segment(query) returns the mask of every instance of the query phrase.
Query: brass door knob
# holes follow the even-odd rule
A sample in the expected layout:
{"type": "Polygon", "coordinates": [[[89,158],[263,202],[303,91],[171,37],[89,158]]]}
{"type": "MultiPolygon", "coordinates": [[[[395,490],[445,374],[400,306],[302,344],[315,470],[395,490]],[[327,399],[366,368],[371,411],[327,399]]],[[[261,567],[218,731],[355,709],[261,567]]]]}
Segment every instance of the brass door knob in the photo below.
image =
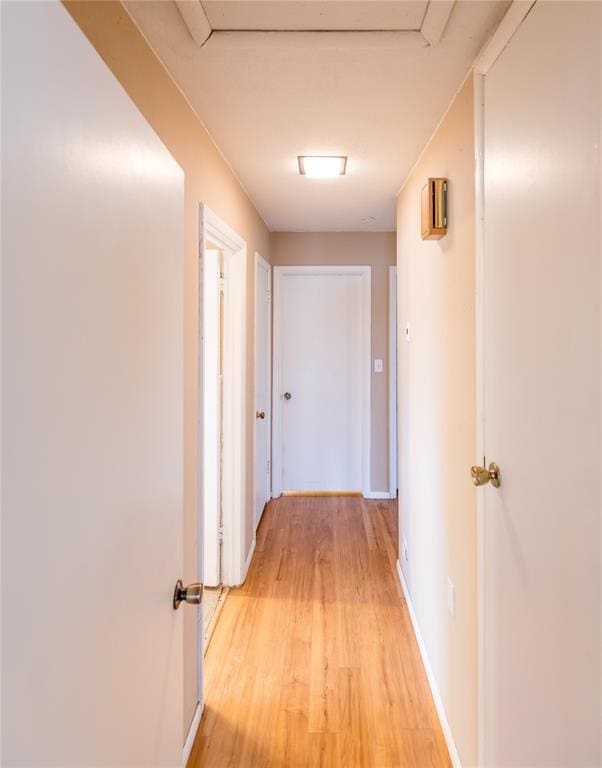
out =
{"type": "Polygon", "coordinates": [[[492,486],[497,488],[500,487],[500,475],[499,468],[496,463],[491,462],[488,468],[476,465],[471,467],[471,475],[472,481],[475,486],[481,486],[490,482],[492,486]]]}
{"type": "Polygon", "coordinates": [[[184,586],[182,581],[178,580],[175,587],[173,598],[173,608],[177,609],[182,601],[190,604],[197,605],[201,604],[203,592],[203,584],[199,583],[193,583],[185,587],[184,586]]]}
{"type": "Polygon", "coordinates": [[[265,419],[265,412],[263,411],[256,411],[256,419],[261,419],[261,420],[265,419]]]}

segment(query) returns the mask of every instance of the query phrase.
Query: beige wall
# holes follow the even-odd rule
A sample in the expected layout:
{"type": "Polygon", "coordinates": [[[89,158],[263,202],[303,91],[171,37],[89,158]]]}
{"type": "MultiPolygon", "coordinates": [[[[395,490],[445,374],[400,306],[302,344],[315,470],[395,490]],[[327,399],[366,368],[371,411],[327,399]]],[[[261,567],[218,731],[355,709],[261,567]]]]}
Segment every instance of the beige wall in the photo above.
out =
{"type": "Polygon", "coordinates": [[[395,265],[396,259],[395,232],[365,233],[360,232],[330,233],[298,233],[278,232],[271,235],[272,264],[281,266],[355,265],[367,265],[372,267],[372,358],[382,358],[384,362],[384,372],[379,374],[372,373],[372,422],[371,491],[389,491],[388,451],[388,326],[389,266],[395,265]]]}
{"type": "Polygon", "coordinates": [[[476,602],[476,495],[467,475],[476,455],[474,216],[474,176],[473,79],[467,80],[397,200],[400,361],[399,391],[400,453],[399,460],[400,516],[400,553],[404,537],[408,547],[408,561],[399,558],[463,766],[477,765],[477,625],[476,602]],[[420,235],[420,189],[430,175],[449,178],[450,231],[441,241],[422,241],[420,235]],[[456,586],[456,615],[453,619],[447,609],[447,576],[456,586]],[[404,343],[402,331],[407,320],[410,324],[410,343],[404,343]]]}
{"type": "MultiPolygon", "coordinates": [[[[226,162],[179,90],[136,27],[120,2],[67,1],[65,6],[176,160],[185,171],[185,250],[184,409],[184,583],[197,580],[197,425],[198,402],[197,371],[198,256],[199,203],[204,202],[247,242],[248,255],[247,372],[248,389],[247,410],[247,491],[245,539],[248,551],[253,535],[253,414],[254,396],[253,385],[254,252],[258,250],[265,259],[270,259],[268,230],[226,162]]],[[[194,713],[197,697],[196,611],[186,611],[184,618],[185,645],[184,650],[184,733],[188,728],[194,713]]]]}

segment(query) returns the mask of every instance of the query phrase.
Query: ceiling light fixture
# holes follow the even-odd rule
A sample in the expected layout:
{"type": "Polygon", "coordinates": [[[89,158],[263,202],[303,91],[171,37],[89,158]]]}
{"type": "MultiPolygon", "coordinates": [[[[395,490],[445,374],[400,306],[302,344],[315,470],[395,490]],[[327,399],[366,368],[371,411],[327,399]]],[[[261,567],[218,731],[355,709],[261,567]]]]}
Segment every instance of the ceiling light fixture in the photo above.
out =
{"type": "Polygon", "coordinates": [[[376,220],[374,216],[365,216],[360,220],[365,223],[372,223],[376,220]]]}
{"type": "Polygon", "coordinates": [[[347,160],[347,156],[298,156],[299,173],[310,178],[333,178],[344,175],[346,171],[347,160]]]}

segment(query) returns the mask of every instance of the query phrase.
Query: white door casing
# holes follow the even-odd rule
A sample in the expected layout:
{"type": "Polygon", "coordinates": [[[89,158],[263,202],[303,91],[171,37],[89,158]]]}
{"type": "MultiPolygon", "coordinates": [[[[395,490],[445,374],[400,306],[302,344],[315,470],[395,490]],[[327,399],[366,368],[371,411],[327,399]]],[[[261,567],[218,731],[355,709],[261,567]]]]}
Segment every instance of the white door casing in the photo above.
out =
{"type": "Polygon", "coordinates": [[[359,491],[370,494],[370,475],[371,267],[330,267],[274,267],[274,297],[273,484],[274,497],[285,491],[359,491]],[[292,396],[288,401],[284,396],[286,391],[292,396]]]}
{"type": "MultiPolygon", "coordinates": [[[[207,247],[221,250],[224,263],[223,333],[222,346],[223,363],[222,408],[222,482],[221,491],[223,530],[222,561],[222,583],[228,586],[236,586],[244,581],[247,556],[245,549],[246,463],[246,440],[248,417],[246,400],[247,298],[247,249],[245,241],[206,205],[201,203],[199,213],[200,229],[199,240],[201,265],[206,261],[205,251],[207,247]]],[[[199,488],[203,487],[204,455],[203,426],[199,423],[199,488]]],[[[200,324],[199,350],[202,350],[202,307],[199,307],[200,324]]],[[[199,572],[203,573],[202,551],[199,547],[199,572]]],[[[199,508],[200,531],[202,530],[203,514],[199,508]]],[[[202,658],[202,632],[199,641],[199,652],[202,658]]],[[[203,373],[200,365],[199,378],[202,387],[203,373]]],[[[199,298],[203,297],[202,284],[199,288],[199,298]]],[[[199,502],[201,506],[204,493],[199,493],[199,502]]],[[[202,281],[202,268],[198,278],[202,281]]],[[[202,420],[202,407],[198,416],[202,420]]]]}
{"type": "Polygon", "coordinates": [[[389,421],[389,498],[396,498],[398,487],[398,394],[397,385],[398,377],[397,330],[397,267],[390,265],[389,270],[389,421]]]}
{"type": "Polygon", "coordinates": [[[501,488],[478,488],[479,550],[480,764],[487,766],[526,765],[568,767],[600,765],[600,164],[600,3],[537,3],[478,87],[477,107],[484,110],[484,144],[476,159],[484,158],[484,242],[477,263],[479,336],[480,448],[477,463],[495,461],[501,469],[501,488]]]}
{"type": "Polygon", "coordinates": [[[272,394],[271,390],[272,374],[272,303],[271,299],[272,277],[271,266],[256,252],[255,257],[255,408],[256,413],[254,437],[255,452],[254,459],[254,476],[255,480],[254,501],[255,506],[254,513],[255,528],[259,524],[265,505],[271,497],[271,408],[272,394]],[[263,413],[265,418],[258,418],[257,413],[263,413]]]}
{"type": "Polygon", "coordinates": [[[182,613],[172,608],[173,585],[182,576],[183,372],[183,266],[184,178],[181,170],[60,3],[2,3],[2,451],[3,765],[181,766],[183,762],[182,613]]]}
{"type": "Polygon", "coordinates": [[[201,303],[202,321],[200,331],[201,339],[200,366],[202,386],[199,391],[202,411],[201,420],[203,455],[202,489],[203,507],[203,563],[201,580],[209,587],[215,587],[221,583],[221,492],[222,458],[221,453],[222,431],[222,393],[220,365],[221,347],[221,320],[220,293],[221,289],[220,266],[220,251],[204,247],[200,262],[201,278],[201,303]]]}

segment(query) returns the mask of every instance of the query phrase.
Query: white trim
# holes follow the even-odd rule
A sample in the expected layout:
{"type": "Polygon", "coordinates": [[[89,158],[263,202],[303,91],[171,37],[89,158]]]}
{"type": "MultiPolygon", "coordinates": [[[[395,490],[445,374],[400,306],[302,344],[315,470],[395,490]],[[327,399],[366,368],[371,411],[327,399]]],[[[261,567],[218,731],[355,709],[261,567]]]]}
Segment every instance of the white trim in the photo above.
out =
{"type": "Polygon", "coordinates": [[[387,499],[396,498],[393,496],[387,491],[371,491],[368,493],[364,493],[363,496],[366,499],[387,499]]]}
{"type": "Polygon", "coordinates": [[[254,534],[250,548],[243,566],[241,584],[245,582],[248,572],[256,547],[256,537],[254,534]]]}
{"type": "Polygon", "coordinates": [[[398,379],[397,360],[397,266],[389,266],[389,390],[388,394],[389,406],[389,498],[396,498],[398,487],[398,400],[397,383],[398,379]]]}
{"type": "MultiPolygon", "coordinates": [[[[268,326],[267,353],[267,390],[266,417],[266,426],[268,438],[268,451],[267,459],[270,463],[267,484],[267,494],[266,503],[272,498],[271,456],[272,450],[272,319],[270,310],[268,326]]],[[[268,295],[267,302],[271,310],[272,302],[272,267],[259,253],[255,251],[255,280],[254,291],[255,313],[254,344],[254,369],[256,378],[258,369],[257,350],[258,311],[261,305],[257,290],[257,273],[259,268],[263,268],[268,273],[268,295]]],[[[256,488],[255,483],[257,458],[255,454],[257,425],[256,417],[254,421],[253,440],[254,451],[253,466],[253,511],[254,527],[257,531],[262,516],[256,517],[255,505],[256,501],[256,488]]],[[[256,398],[257,387],[255,385],[254,396],[256,398]]],[[[258,404],[255,400],[254,406],[257,410],[258,404]]]]}
{"type": "Polygon", "coordinates": [[[221,422],[219,415],[221,411],[221,393],[219,363],[220,347],[220,251],[204,247],[199,264],[200,300],[202,323],[199,330],[199,365],[201,384],[199,391],[199,419],[202,432],[199,441],[199,451],[201,445],[213,447],[203,451],[202,472],[202,487],[203,529],[203,567],[200,579],[206,586],[217,587],[221,580],[220,544],[219,539],[220,532],[221,422]]]}
{"type": "Polygon", "coordinates": [[[438,0],[438,2],[429,2],[426,11],[420,30],[424,38],[429,45],[434,47],[438,45],[441,40],[455,5],[455,0],[438,0]]]}
{"type": "Polygon", "coordinates": [[[175,0],[176,5],[188,30],[191,37],[198,47],[202,47],[211,35],[212,30],[201,2],[194,3],[183,0],[175,0]]]}
{"type": "Polygon", "coordinates": [[[203,711],[202,705],[198,702],[183,748],[182,763],[183,767],[187,765],[195,740],[200,724],[203,711]]]}
{"type": "Polygon", "coordinates": [[[416,639],[420,652],[438,716],[444,736],[453,768],[463,768],[461,763],[453,737],[452,731],[448,721],[443,702],[437,683],[420,630],[418,620],[414,610],[410,595],[399,560],[396,564],[397,573],[402,587],[416,639]]]}
{"type": "MultiPolygon", "coordinates": [[[[222,582],[228,586],[235,586],[241,583],[245,558],[244,546],[246,491],[246,446],[247,424],[246,387],[247,307],[247,254],[245,241],[203,203],[199,211],[200,233],[200,258],[203,262],[206,240],[221,250],[224,256],[224,276],[223,401],[223,468],[222,499],[223,521],[222,582]]],[[[199,427],[199,477],[202,479],[203,447],[201,439],[202,431],[199,427]]],[[[199,529],[202,535],[203,509],[199,509],[199,529]]],[[[198,497],[200,505],[203,496],[200,484],[198,497]]],[[[199,304],[202,297],[202,285],[199,289],[199,304]]],[[[204,548],[199,546],[199,559],[204,548]]],[[[198,378],[202,385],[202,370],[198,378]]],[[[199,419],[203,411],[199,407],[199,419]]]]}
{"type": "Polygon", "coordinates": [[[535,4],[535,0],[513,0],[501,22],[476,61],[474,68],[475,74],[482,75],[487,74],[535,4]]]}
{"type": "MultiPolygon", "coordinates": [[[[484,373],[485,359],[484,271],[485,267],[484,240],[484,99],[485,76],[475,73],[474,84],[475,195],[475,326],[476,378],[476,450],[475,463],[485,465],[485,377],[484,373]]],[[[477,548],[477,666],[478,688],[477,713],[478,751],[479,765],[484,765],[485,749],[485,697],[484,693],[485,651],[485,537],[486,520],[485,509],[486,494],[477,493],[476,498],[477,548]]]]}
{"type": "Polygon", "coordinates": [[[246,250],[246,242],[239,236],[237,232],[216,215],[206,204],[200,203],[200,234],[201,238],[209,239],[214,245],[226,252],[238,252],[242,250],[246,250]]]}
{"type": "Polygon", "coordinates": [[[288,275],[356,275],[362,277],[362,353],[363,365],[362,388],[362,494],[369,499],[371,491],[371,353],[371,266],[274,266],[273,271],[273,390],[272,467],[272,493],[275,498],[282,494],[282,421],[281,416],[282,398],[277,394],[281,392],[281,377],[280,298],[283,276],[288,275]]]}

